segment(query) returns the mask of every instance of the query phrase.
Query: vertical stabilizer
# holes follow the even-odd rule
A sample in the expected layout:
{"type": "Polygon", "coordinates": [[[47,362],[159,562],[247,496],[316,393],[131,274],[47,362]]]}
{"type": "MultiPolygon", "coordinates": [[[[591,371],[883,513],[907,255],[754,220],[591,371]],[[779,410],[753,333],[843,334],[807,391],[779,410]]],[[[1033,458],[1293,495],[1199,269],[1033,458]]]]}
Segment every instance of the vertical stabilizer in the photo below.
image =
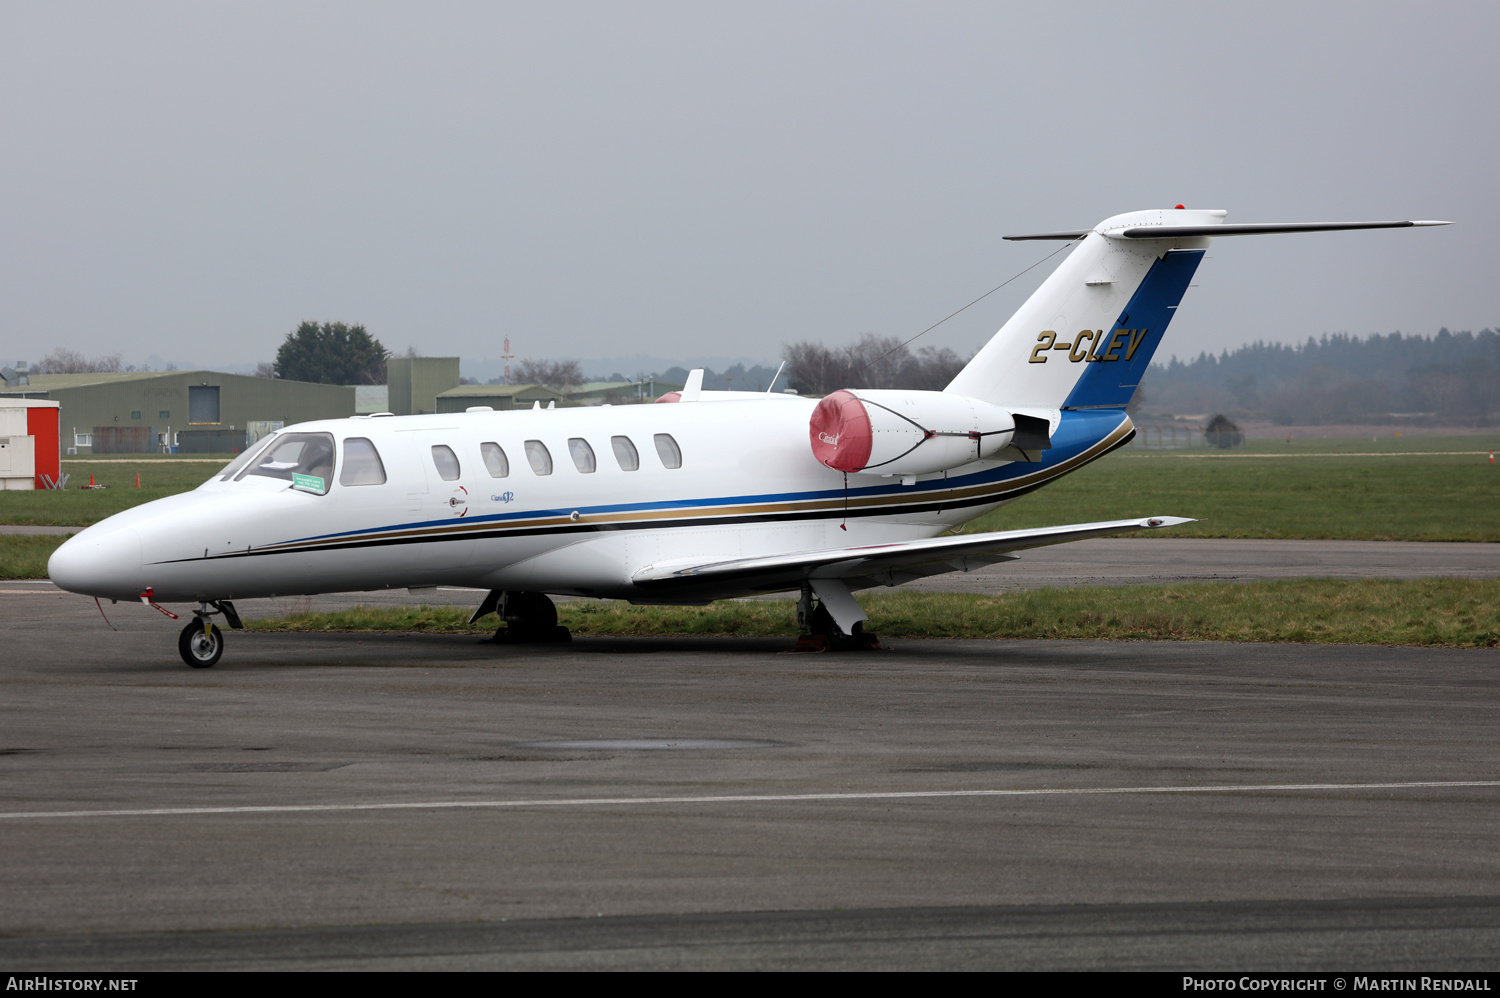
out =
{"type": "Polygon", "coordinates": [[[1137,235],[1151,226],[1208,228],[1222,223],[1227,211],[1176,210],[1135,212],[1110,218],[1085,234],[1067,233],[1061,237],[1080,239],[1067,258],[958,375],[945,390],[1012,408],[1069,408],[1124,407],[1132,396],[1210,242],[1206,236],[1176,234],[1159,239],[1137,235]]]}

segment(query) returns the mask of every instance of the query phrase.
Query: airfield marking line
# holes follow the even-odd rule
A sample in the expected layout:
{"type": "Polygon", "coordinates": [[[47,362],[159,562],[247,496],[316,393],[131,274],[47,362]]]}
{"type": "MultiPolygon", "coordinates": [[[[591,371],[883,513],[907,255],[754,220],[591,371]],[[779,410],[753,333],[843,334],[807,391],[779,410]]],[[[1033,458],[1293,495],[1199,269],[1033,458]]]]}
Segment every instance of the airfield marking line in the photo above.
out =
{"type": "Polygon", "coordinates": [[[169,808],[63,811],[0,812],[0,820],[50,818],[256,814],[400,810],[497,809],[503,808],[615,806],[649,804],[685,804],[886,800],[933,798],[1119,795],[1364,790],[1486,788],[1500,787],[1500,780],[1481,781],[1440,781],[1359,783],[1171,786],[1113,788],[1059,788],[921,791],[823,792],[825,793],[583,798],[292,805],[213,806],[169,808]]]}

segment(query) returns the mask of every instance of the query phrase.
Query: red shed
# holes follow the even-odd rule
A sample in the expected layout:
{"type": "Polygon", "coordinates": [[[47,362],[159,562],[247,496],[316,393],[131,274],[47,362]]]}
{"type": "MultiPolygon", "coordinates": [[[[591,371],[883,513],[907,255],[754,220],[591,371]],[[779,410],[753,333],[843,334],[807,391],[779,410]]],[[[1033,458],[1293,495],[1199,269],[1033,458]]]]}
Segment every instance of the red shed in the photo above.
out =
{"type": "Polygon", "coordinates": [[[55,483],[60,475],[59,402],[36,399],[0,397],[0,479],[0,487],[13,490],[27,490],[47,487],[42,475],[55,483]]]}

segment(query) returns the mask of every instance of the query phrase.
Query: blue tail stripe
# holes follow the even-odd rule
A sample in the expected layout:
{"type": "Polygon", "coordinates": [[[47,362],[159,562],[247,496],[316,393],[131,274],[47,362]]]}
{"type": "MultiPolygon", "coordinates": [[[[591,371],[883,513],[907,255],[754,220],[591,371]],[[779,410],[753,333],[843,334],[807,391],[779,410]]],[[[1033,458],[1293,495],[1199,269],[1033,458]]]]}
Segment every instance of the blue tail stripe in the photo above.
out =
{"type": "Polygon", "coordinates": [[[1111,341],[1116,344],[1113,360],[1091,360],[1064,403],[1062,408],[1123,407],[1128,403],[1143,375],[1204,254],[1205,250],[1171,250],[1155,262],[1111,330],[1105,331],[1090,353],[1100,357],[1109,356],[1111,341]],[[1124,358],[1133,335],[1139,338],[1128,360],[1124,358]]]}

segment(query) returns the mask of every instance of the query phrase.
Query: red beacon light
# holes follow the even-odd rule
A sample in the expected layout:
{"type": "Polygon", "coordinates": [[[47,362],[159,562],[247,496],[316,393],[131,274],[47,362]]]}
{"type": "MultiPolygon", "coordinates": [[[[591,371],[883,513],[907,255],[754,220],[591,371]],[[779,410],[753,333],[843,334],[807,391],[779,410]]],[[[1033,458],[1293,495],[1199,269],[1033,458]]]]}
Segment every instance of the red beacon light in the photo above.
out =
{"type": "Polygon", "coordinates": [[[1178,203],[1180,204],[1175,205],[1175,210],[1185,210],[1185,205],[1178,203]]]}

